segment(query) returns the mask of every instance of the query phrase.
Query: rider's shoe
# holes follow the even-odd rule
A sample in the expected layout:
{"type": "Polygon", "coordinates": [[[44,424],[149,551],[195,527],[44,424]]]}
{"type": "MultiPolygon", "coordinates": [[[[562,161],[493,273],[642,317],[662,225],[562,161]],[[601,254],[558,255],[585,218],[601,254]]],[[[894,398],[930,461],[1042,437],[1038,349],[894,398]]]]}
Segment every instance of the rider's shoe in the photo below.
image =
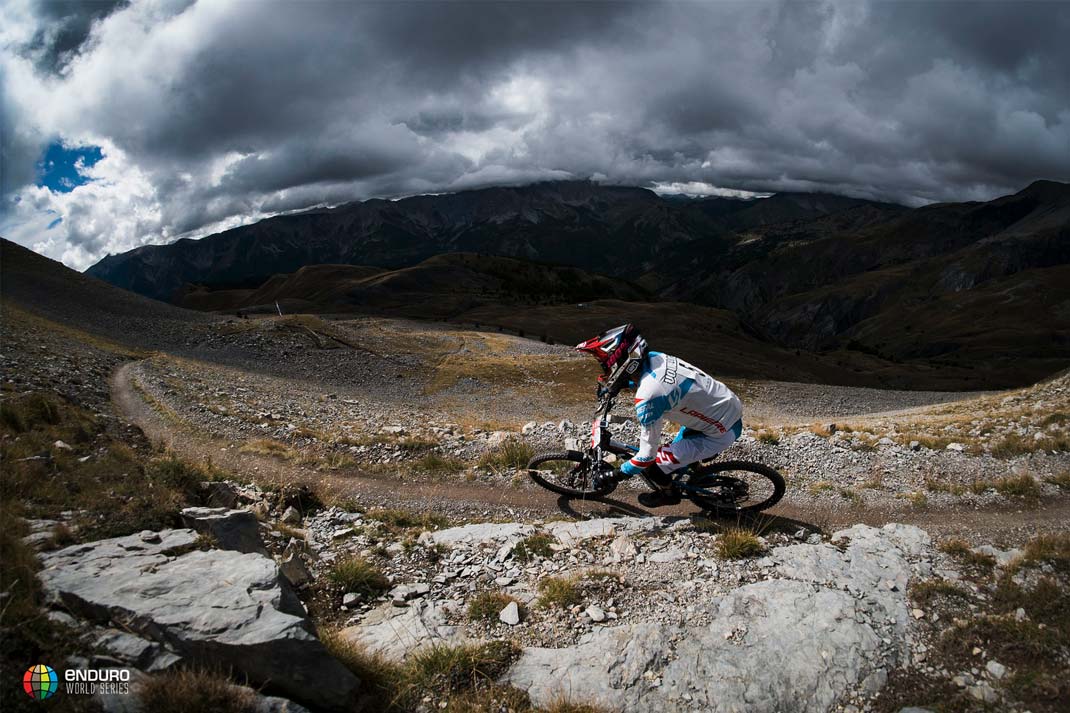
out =
{"type": "Polygon", "coordinates": [[[679,493],[674,489],[664,489],[660,488],[652,492],[644,492],[638,496],[638,502],[645,507],[652,508],[679,504],[681,500],[679,493]]]}

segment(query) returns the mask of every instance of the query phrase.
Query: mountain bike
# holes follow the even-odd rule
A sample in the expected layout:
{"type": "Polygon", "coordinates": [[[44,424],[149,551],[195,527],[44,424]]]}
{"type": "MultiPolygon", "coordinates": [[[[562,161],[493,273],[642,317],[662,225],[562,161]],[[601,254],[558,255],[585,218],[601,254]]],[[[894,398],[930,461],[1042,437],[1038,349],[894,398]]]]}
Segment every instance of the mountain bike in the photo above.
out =
{"type": "MultiPolygon", "coordinates": [[[[578,498],[603,497],[613,492],[619,481],[612,457],[629,459],[636,454],[637,448],[613,438],[610,412],[614,405],[614,398],[603,396],[593,418],[590,447],[585,450],[572,449],[537,454],[528,464],[528,474],[534,482],[553,492],[578,498]]],[[[759,463],[738,460],[724,461],[709,460],[686,466],[672,473],[674,484],[682,497],[690,500],[704,510],[719,516],[758,512],[773,506],[783,497],[786,487],[784,479],[775,469],[759,463]]],[[[650,488],[657,487],[648,478],[642,476],[650,488]]]]}

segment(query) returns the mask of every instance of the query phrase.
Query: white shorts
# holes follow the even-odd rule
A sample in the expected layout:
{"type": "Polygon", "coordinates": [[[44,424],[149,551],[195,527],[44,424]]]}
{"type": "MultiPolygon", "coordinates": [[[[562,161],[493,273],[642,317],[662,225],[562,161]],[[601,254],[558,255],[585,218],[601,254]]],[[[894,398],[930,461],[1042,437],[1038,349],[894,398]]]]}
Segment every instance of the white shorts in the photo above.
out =
{"type": "Polygon", "coordinates": [[[669,473],[693,463],[711,458],[725,450],[738,439],[742,431],[742,421],[739,421],[724,433],[710,434],[683,428],[672,443],[659,448],[656,455],[655,462],[664,473],[669,473]]]}

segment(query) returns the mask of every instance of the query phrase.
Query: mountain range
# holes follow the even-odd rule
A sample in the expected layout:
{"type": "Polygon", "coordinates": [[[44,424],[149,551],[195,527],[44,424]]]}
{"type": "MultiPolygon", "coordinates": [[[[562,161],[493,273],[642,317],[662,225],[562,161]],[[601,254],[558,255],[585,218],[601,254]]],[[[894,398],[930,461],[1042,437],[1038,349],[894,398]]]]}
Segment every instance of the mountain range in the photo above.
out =
{"type": "Polygon", "coordinates": [[[1068,365],[1070,354],[1070,185],[1038,180],[1020,192],[988,202],[946,203],[916,208],[828,194],[783,193],[760,199],[662,197],[648,190],[575,181],[356,203],[272,218],[201,239],[144,247],[103,259],[86,273],[147,296],[200,309],[231,310],[281,301],[300,311],[337,312],[371,311],[469,321],[479,312],[507,325],[524,323],[537,310],[545,316],[546,331],[572,338],[568,322],[545,315],[552,306],[599,300],[648,306],[642,312],[658,320],[688,320],[688,309],[711,308],[731,313],[744,333],[779,347],[813,352],[854,351],[891,364],[909,365],[911,373],[951,369],[967,375],[972,386],[1006,386],[1027,383],[1068,365]]]}

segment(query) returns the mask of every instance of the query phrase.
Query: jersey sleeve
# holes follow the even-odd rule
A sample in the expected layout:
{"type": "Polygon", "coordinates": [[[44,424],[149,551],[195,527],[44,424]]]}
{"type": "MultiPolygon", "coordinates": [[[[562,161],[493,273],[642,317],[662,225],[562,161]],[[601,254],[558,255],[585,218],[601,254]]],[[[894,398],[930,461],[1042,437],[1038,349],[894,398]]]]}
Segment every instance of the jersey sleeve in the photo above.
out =
{"type": "Polygon", "coordinates": [[[638,454],[622,465],[621,470],[627,475],[636,475],[649,466],[654,464],[666,413],[670,407],[670,400],[663,395],[646,398],[637,398],[635,404],[637,419],[640,426],[640,442],[638,454]]]}

